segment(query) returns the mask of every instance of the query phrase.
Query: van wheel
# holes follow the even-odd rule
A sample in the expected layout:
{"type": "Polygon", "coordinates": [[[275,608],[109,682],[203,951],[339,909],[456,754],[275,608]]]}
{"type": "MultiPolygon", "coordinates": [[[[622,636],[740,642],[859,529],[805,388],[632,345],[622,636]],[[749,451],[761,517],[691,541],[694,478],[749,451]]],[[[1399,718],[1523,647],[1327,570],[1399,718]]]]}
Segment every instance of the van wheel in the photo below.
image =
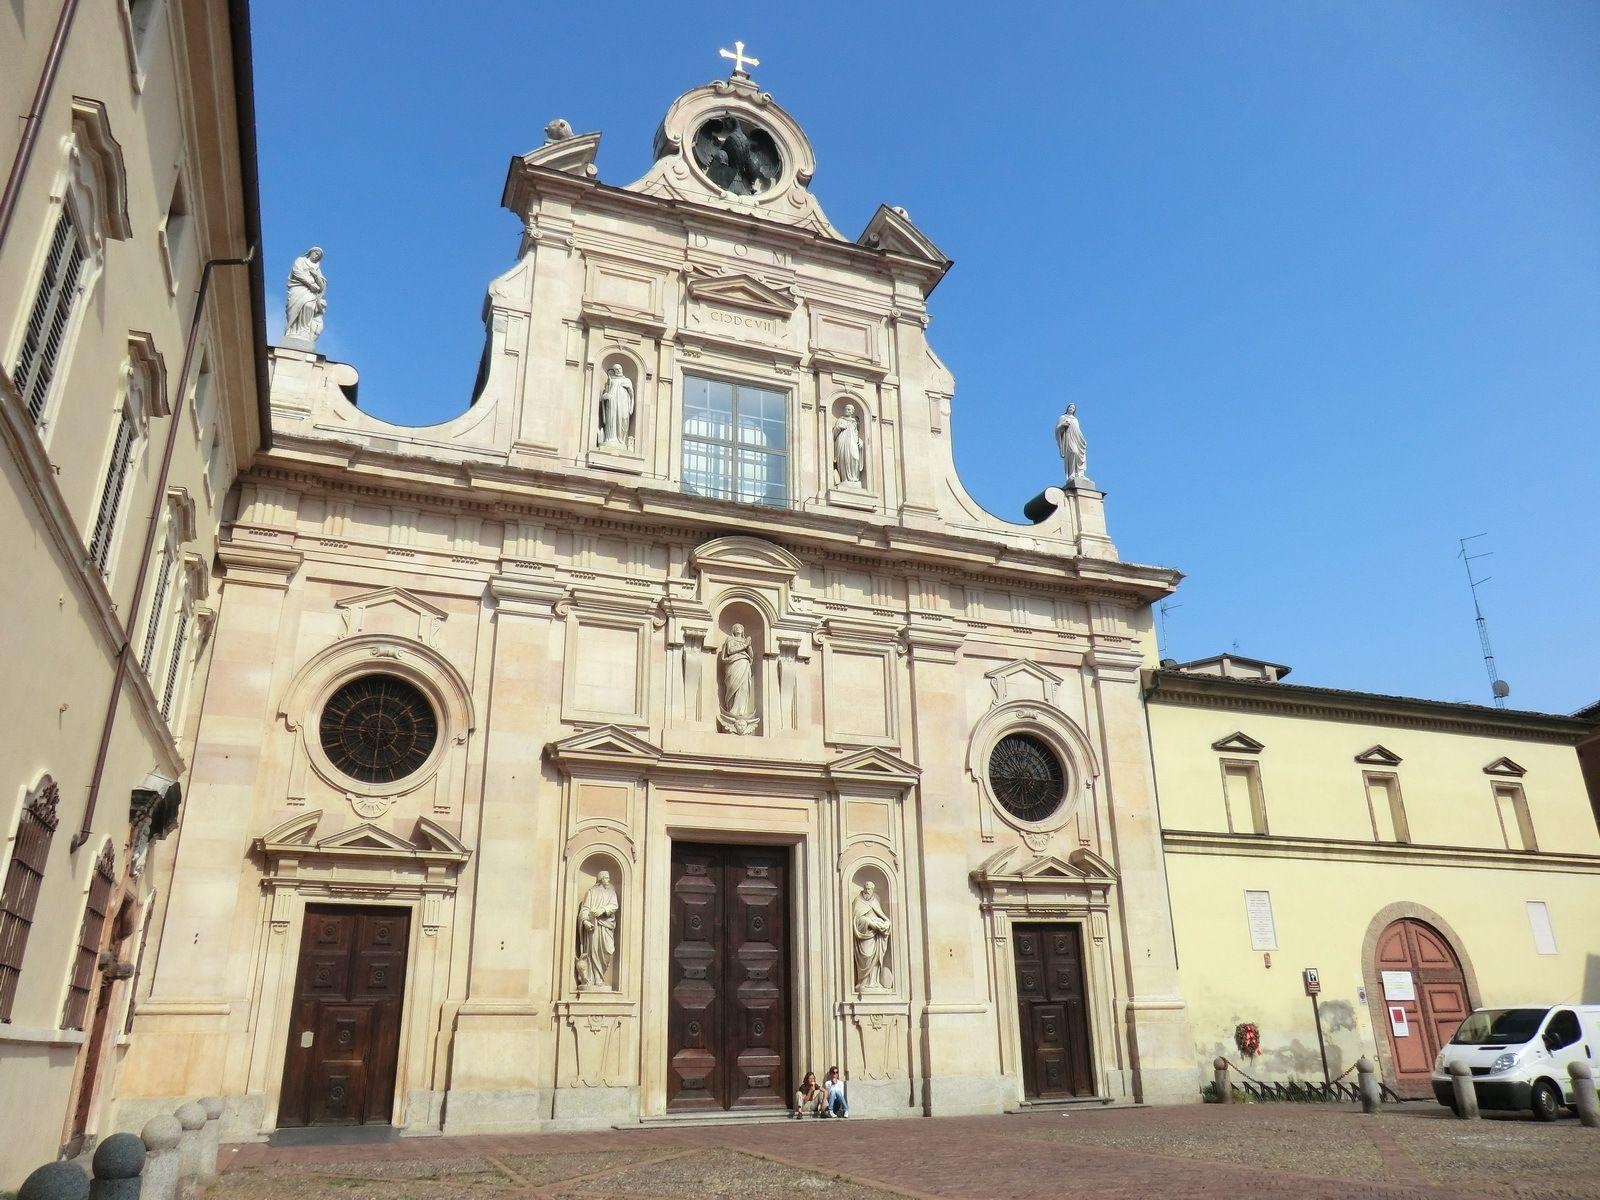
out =
{"type": "Polygon", "coordinates": [[[1531,1093],[1531,1106],[1534,1116],[1541,1121],[1554,1121],[1560,1116],[1562,1104],[1561,1096],[1555,1085],[1547,1080],[1540,1080],[1533,1087],[1531,1093]]]}

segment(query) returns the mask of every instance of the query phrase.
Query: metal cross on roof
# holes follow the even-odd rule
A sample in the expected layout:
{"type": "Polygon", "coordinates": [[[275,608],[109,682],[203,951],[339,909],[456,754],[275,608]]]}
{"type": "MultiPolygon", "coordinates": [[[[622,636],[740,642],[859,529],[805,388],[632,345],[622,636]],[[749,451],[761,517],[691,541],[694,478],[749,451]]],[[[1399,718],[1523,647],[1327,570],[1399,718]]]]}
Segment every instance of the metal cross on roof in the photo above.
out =
{"type": "Polygon", "coordinates": [[[748,78],[748,72],[746,66],[760,66],[760,61],[754,57],[745,55],[745,44],[741,41],[735,41],[733,52],[725,48],[718,50],[721,56],[734,62],[733,75],[748,78]]]}

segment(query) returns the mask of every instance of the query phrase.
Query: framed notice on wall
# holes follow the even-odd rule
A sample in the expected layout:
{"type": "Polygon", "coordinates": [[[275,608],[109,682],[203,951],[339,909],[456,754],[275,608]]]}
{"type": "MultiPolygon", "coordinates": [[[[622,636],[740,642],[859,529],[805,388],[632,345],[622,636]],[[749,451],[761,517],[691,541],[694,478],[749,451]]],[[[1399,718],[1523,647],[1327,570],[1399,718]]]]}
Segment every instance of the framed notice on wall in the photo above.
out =
{"type": "Polygon", "coordinates": [[[1381,972],[1381,979],[1386,1001],[1415,1001],[1416,996],[1414,979],[1410,971],[1392,971],[1386,970],[1381,972]]]}
{"type": "Polygon", "coordinates": [[[1258,891],[1246,890],[1244,894],[1248,929],[1252,951],[1272,951],[1277,949],[1276,933],[1270,892],[1263,890],[1258,891]]]}

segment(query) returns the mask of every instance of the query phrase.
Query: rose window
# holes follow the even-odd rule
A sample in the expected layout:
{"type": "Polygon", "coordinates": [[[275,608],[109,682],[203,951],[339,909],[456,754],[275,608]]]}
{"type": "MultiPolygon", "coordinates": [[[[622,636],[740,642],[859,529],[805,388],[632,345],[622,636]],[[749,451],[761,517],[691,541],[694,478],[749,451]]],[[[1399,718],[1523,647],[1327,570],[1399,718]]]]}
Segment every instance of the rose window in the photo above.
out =
{"type": "Polygon", "coordinates": [[[1026,734],[1009,734],[1001,739],[991,752],[988,771],[990,785],[996,797],[1008,812],[1022,822],[1035,822],[1045,820],[1058,810],[1065,796],[1065,778],[1062,764],[1050,747],[1037,738],[1026,734]]]}
{"type": "Polygon", "coordinates": [[[334,766],[349,777],[370,784],[388,784],[402,779],[423,767],[438,740],[438,724],[434,709],[419,689],[407,681],[391,675],[375,674],[357,678],[339,688],[324,706],[319,727],[321,744],[334,766]]]}

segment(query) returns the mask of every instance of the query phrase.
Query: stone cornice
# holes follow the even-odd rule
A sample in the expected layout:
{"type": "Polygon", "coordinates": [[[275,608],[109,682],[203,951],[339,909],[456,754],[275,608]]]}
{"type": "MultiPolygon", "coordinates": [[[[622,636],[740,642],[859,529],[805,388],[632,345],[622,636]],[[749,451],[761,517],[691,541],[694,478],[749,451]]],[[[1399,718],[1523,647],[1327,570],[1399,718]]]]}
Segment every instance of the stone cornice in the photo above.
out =
{"type": "Polygon", "coordinates": [[[1298,716],[1492,737],[1575,744],[1589,732],[1590,724],[1580,719],[1558,715],[1495,709],[1483,706],[1286,684],[1247,681],[1153,669],[1144,673],[1144,692],[1149,703],[1298,716]]]}
{"type": "Polygon", "coordinates": [[[1600,875],[1600,855],[1531,852],[1475,847],[1378,842],[1272,835],[1239,834],[1188,830],[1163,830],[1163,847],[1170,854],[1351,861],[1412,866],[1444,866],[1478,870],[1487,868],[1600,875]]]}

